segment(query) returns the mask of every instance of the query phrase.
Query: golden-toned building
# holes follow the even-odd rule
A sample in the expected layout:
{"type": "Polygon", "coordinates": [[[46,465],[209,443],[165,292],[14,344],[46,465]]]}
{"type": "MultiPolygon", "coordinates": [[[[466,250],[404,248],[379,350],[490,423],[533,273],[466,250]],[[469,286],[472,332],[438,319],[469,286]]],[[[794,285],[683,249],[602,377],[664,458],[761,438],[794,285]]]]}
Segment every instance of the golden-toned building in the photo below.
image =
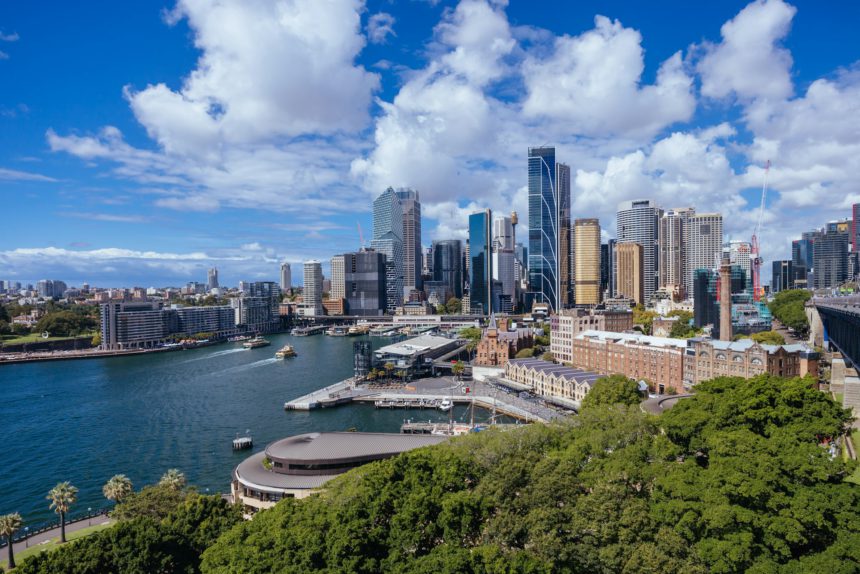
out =
{"type": "Polygon", "coordinates": [[[576,219],[574,229],[575,263],[575,305],[596,305],[600,303],[601,249],[600,228],[599,219],[576,219]]]}
{"type": "Polygon", "coordinates": [[[618,243],[616,247],[616,260],[617,264],[616,281],[616,296],[632,299],[637,304],[644,304],[644,274],[643,249],[641,245],[636,243],[618,243]]]}

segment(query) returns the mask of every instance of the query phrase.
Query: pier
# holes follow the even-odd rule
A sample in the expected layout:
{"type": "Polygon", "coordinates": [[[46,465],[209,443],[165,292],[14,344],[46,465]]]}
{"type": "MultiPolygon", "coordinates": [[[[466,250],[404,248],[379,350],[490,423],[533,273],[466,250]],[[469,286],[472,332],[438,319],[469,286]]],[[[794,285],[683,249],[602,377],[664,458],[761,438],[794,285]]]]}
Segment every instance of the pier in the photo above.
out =
{"type": "Polygon", "coordinates": [[[410,409],[437,408],[444,398],[458,405],[471,404],[525,422],[546,422],[569,415],[572,411],[548,405],[538,399],[523,398],[477,381],[459,382],[450,377],[435,377],[415,380],[406,385],[381,388],[356,383],[352,378],[284,403],[285,410],[311,410],[319,408],[329,408],[351,403],[369,403],[379,408],[397,408],[410,409]]]}
{"type": "Polygon", "coordinates": [[[291,332],[292,335],[297,336],[308,336],[321,334],[325,333],[328,328],[324,325],[316,325],[318,326],[298,327],[294,328],[291,332]]]}

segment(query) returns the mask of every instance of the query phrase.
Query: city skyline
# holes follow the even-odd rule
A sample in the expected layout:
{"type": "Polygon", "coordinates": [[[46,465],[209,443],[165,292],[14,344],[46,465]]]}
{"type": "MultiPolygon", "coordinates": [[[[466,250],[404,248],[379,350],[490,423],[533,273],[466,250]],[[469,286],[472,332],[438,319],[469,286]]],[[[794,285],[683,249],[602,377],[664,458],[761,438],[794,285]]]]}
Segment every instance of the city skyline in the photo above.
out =
{"type": "Polygon", "coordinates": [[[281,261],[330,260],[331,256],[361,248],[357,223],[369,236],[372,199],[389,187],[409,187],[422,195],[423,247],[435,240],[466,239],[468,214],[482,209],[527,214],[527,177],[523,157],[528,147],[549,144],[571,169],[571,219],[600,218],[603,241],[616,235],[614,210],[619,201],[648,198],[664,209],[693,205],[699,213],[722,212],[725,241],[751,239],[765,160],[772,159],[771,192],[762,235],[764,283],[770,283],[771,262],[789,258],[792,239],[831,220],[851,216],[850,204],[859,200],[849,144],[857,131],[860,47],[850,40],[851,14],[834,22],[830,10],[808,2],[723,3],[686,13],[681,3],[646,7],[581,4],[532,11],[520,3],[506,7],[475,2],[396,6],[385,3],[336,3],[329,14],[295,10],[306,17],[333,19],[320,57],[329,77],[313,76],[299,50],[308,39],[289,27],[263,39],[275,54],[293,58],[303,94],[326,109],[304,109],[291,82],[265,83],[272,71],[241,49],[242,25],[270,18],[256,6],[233,5],[236,27],[218,38],[193,6],[58,6],[53,24],[22,2],[0,7],[0,76],[7,87],[0,96],[0,129],[11,136],[0,142],[0,191],[18,217],[6,219],[0,249],[0,278],[33,283],[46,277],[109,286],[176,285],[207,280],[207,269],[218,267],[220,284],[276,278],[281,261]],[[606,98],[590,47],[618,65],[609,78],[615,98],[606,98]],[[204,70],[206,66],[250,80],[252,93],[238,93],[204,70]],[[243,98],[260,103],[267,115],[244,117],[243,98]],[[107,42],[113,49],[93,60],[82,55],[107,42]],[[741,49],[750,37],[764,47],[752,57],[741,49]],[[231,64],[218,58],[223,52],[237,56],[231,64]],[[135,21],[134,30],[119,27],[119,21],[135,21]],[[332,81],[351,87],[332,91],[332,81]]]}

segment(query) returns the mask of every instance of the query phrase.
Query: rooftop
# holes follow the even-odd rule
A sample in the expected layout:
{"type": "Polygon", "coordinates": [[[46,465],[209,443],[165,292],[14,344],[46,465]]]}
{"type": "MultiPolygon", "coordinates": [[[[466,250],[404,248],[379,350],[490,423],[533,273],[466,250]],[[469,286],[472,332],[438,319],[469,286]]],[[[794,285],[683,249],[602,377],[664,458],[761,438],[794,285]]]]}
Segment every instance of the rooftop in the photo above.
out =
{"type": "Polygon", "coordinates": [[[603,376],[597,373],[576,368],[569,367],[540,359],[529,358],[527,359],[512,359],[507,361],[513,365],[529,368],[545,373],[550,373],[569,380],[575,380],[580,383],[584,383],[592,386],[597,379],[603,376]]]}
{"type": "Polygon", "coordinates": [[[589,330],[581,333],[574,338],[577,339],[582,339],[586,338],[603,342],[609,341],[645,345],[655,347],[686,349],[687,345],[687,339],[681,339],[650,336],[641,334],[631,333],[621,333],[605,331],[589,330]]]}
{"type": "MultiPolygon", "coordinates": [[[[748,338],[740,339],[732,342],[706,339],[707,338],[696,338],[692,341],[709,343],[714,349],[743,352],[756,345],[756,342],[748,338]]],[[[776,345],[766,344],[757,344],[770,354],[777,352],[780,348],[784,349],[788,353],[805,352],[811,352],[814,350],[804,343],[797,343],[795,344],[776,345]]]]}
{"type": "Polygon", "coordinates": [[[415,435],[390,433],[335,432],[324,432],[320,433],[308,433],[285,438],[268,445],[265,451],[270,457],[280,459],[316,461],[366,457],[391,456],[412,449],[437,444],[444,441],[448,437],[425,435],[415,435]]]}
{"type": "Polygon", "coordinates": [[[377,354],[392,355],[411,356],[434,349],[439,349],[452,344],[454,340],[443,337],[428,335],[421,335],[421,336],[390,345],[382,347],[376,351],[377,354]]]}

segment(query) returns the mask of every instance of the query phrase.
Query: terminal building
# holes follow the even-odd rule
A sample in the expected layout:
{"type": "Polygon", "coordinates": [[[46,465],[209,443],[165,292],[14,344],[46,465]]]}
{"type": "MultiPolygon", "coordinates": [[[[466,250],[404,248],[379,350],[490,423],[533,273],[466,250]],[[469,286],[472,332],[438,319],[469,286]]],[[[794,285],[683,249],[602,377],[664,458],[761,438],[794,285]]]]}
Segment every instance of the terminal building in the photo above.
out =
{"type": "Polygon", "coordinates": [[[234,469],[231,485],[233,503],[241,504],[246,515],[271,507],[284,498],[304,498],[317,491],[328,481],[353,468],[375,461],[390,458],[407,451],[444,442],[449,437],[436,435],[346,432],[305,433],[283,439],[268,445],[265,450],[247,458],[234,469]]]}
{"type": "Polygon", "coordinates": [[[424,335],[379,348],[374,354],[376,362],[380,364],[391,363],[399,370],[403,370],[413,377],[431,372],[433,360],[455,350],[462,345],[460,340],[430,335],[424,335]]]}

